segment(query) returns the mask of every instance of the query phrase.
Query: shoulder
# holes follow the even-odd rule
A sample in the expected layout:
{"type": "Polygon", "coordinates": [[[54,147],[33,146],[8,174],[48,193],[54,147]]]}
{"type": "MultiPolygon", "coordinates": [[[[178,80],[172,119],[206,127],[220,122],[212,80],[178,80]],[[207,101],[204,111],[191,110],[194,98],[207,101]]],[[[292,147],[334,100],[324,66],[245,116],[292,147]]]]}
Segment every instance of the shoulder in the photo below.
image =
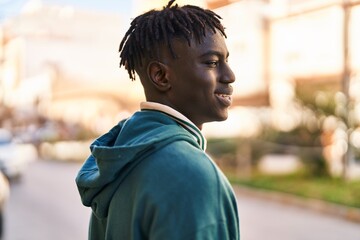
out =
{"type": "Polygon", "coordinates": [[[205,153],[205,152],[186,141],[176,141],[167,145],[156,151],[146,158],[142,164],[147,171],[143,173],[145,178],[153,178],[155,174],[159,178],[170,178],[173,180],[186,178],[194,183],[202,180],[207,181],[212,180],[210,178],[215,177],[217,172],[214,164],[211,160],[205,153]]]}
{"type": "Polygon", "coordinates": [[[136,187],[138,200],[141,205],[138,210],[142,209],[143,225],[145,229],[149,229],[150,235],[157,239],[193,239],[194,235],[198,239],[206,239],[212,234],[219,236],[226,236],[221,233],[228,231],[229,226],[221,225],[225,221],[229,221],[233,222],[235,210],[234,199],[228,195],[230,190],[223,186],[224,180],[223,176],[211,160],[202,150],[195,147],[188,143],[179,141],[172,143],[144,160],[143,165],[143,171],[138,172],[139,185],[136,187]],[[148,226],[150,221],[153,227],[148,226]]]}
{"type": "Polygon", "coordinates": [[[219,200],[222,182],[220,174],[214,164],[203,151],[184,141],[180,141],[172,143],[143,160],[137,169],[135,174],[137,183],[135,188],[139,197],[151,203],[155,206],[160,205],[169,209],[183,205],[189,207],[200,210],[202,209],[207,210],[219,204],[219,200]]]}
{"type": "MultiPolygon", "coordinates": [[[[228,224],[236,226],[236,207],[233,196],[229,196],[227,186],[225,189],[223,176],[205,153],[200,149],[186,141],[175,141],[150,154],[143,159],[127,177],[115,196],[113,203],[114,209],[110,214],[124,214],[124,211],[133,217],[131,224],[138,226],[152,239],[206,239],[210,236],[225,236],[229,230],[228,224]],[[227,222],[224,226],[222,222],[227,222]]],[[[220,239],[230,239],[224,237],[220,239]]]]}

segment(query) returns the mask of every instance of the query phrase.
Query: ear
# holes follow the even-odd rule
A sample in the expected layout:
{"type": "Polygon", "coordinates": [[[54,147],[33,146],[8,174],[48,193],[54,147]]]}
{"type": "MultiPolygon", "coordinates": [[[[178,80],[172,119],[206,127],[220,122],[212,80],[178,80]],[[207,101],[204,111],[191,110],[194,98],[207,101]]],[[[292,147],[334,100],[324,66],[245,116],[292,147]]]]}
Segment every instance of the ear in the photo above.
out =
{"type": "Polygon", "coordinates": [[[166,65],[160,62],[156,61],[151,61],[148,65],[147,69],[147,73],[148,77],[151,81],[151,82],[155,87],[158,90],[163,92],[167,91],[172,87],[168,78],[169,72],[169,67],[166,65]]]}

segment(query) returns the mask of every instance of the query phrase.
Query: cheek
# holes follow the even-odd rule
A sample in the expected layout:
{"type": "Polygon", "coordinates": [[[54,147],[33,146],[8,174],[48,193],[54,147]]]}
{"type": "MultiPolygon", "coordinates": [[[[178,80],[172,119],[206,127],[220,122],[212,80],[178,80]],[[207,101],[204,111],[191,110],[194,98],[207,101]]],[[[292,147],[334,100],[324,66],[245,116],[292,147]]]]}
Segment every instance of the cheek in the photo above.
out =
{"type": "MultiPolygon", "coordinates": [[[[200,102],[202,97],[208,99],[215,92],[216,84],[216,75],[215,71],[210,70],[206,69],[203,69],[195,64],[192,64],[190,68],[189,63],[185,63],[182,67],[177,68],[177,72],[173,72],[175,77],[172,82],[174,93],[178,94],[190,100],[196,98],[200,102]]],[[[184,98],[183,101],[187,101],[184,98]]]]}

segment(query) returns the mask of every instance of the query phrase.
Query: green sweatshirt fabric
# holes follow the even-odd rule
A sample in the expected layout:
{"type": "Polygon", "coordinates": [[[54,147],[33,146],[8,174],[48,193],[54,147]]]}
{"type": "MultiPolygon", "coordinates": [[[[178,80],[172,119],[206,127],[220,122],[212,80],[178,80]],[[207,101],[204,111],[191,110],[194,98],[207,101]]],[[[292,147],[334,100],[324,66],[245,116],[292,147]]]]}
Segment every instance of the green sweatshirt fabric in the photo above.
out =
{"type": "Polygon", "coordinates": [[[158,111],[139,111],[127,120],[123,120],[106,134],[97,139],[91,146],[91,154],[84,164],[76,177],[76,181],[83,204],[92,208],[92,215],[90,220],[89,235],[89,240],[219,240],[239,240],[239,223],[235,196],[227,179],[203,150],[192,134],[167,115],[158,111]]]}

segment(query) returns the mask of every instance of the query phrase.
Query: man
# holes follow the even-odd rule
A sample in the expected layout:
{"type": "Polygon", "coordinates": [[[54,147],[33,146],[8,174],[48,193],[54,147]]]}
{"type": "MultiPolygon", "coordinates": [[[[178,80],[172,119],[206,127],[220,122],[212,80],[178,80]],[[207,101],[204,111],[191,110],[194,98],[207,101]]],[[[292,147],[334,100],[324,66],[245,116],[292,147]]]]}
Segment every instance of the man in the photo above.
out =
{"type": "Polygon", "coordinates": [[[161,10],[152,10],[135,18],[120,45],[120,66],[125,66],[132,81],[137,73],[142,83],[147,101],[141,104],[141,110],[121,122],[91,145],[91,155],[84,164],[76,179],[83,204],[92,208],[92,213],[89,230],[89,239],[98,240],[104,239],[137,240],[187,240],[191,239],[230,240],[239,240],[239,225],[236,202],[232,188],[225,177],[205,152],[206,142],[201,132],[203,123],[226,120],[231,102],[232,87],[235,77],[227,63],[228,51],[224,41],[224,28],[219,21],[220,17],[211,11],[189,5],[181,7],[173,5],[174,0],[161,10]]]}

